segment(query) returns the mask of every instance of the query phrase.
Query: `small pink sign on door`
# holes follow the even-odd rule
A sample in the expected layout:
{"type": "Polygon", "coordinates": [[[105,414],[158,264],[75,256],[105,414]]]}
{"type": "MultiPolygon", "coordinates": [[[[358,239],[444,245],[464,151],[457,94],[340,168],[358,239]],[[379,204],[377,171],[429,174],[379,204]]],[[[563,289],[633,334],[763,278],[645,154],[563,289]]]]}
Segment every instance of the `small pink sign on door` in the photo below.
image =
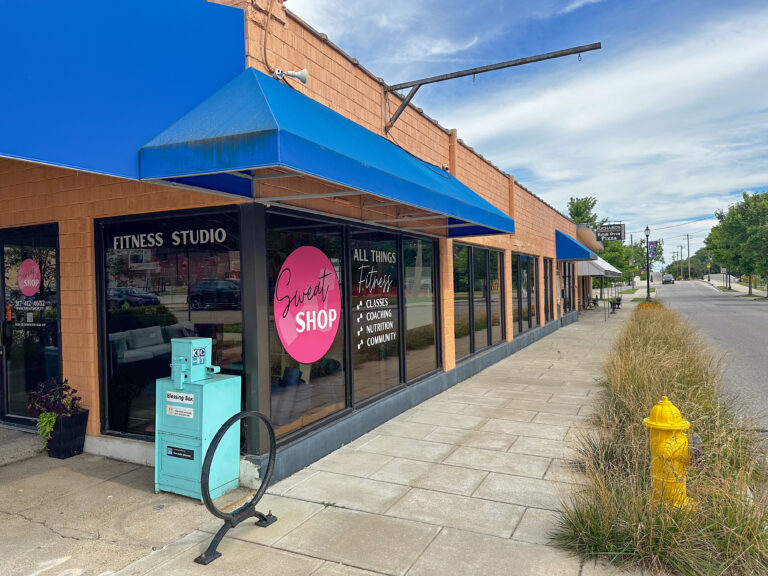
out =
{"type": "Polygon", "coordinates": [[[19,288],[24,295],[28,297],[34,296],[40,290],[41,284],[41,273],[39,267],[35,261],[31,259],[26,259],[19,265],[18,278],[19,288]]]}
{"type": "Polygon", "coordinates": [[[335,269],[326,255],[316,247],[304,246],[293,251],[284,262],[276,280],[273,302],[276,328],[280,339],[288,354],[298,362],[304,364],[310,364],[322,358],[330,348],[336,336],[340,322],[341,298],[338,280],[335,269]]]}

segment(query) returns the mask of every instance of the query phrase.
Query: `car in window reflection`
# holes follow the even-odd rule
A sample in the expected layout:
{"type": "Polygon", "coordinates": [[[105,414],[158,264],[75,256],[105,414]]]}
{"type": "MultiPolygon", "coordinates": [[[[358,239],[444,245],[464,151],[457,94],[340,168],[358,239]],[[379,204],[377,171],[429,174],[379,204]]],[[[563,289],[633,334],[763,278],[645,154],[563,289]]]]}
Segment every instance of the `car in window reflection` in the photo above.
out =
{"type": "Polygon", "coordinates": [[[132,287],[119,287],[117,288],[111,288],[107,290],[107,301],[110,308],[134,307],[143,306],[152,306],[160,304],[160,299],[156,295],[141,289],[132,287]]]}
{"type": "Polygon", "coordinates": [[[206,280],[190,285],[188,298],[190,307],[195,310],[210,308],[220,308],[224,307],[235,308],[240,308],[241,291],[239,283],[227,280],[206,280]]]}
{"type": "Polygon", "coordinates": [[[674,284],[674,277],[670,274],[664,274],[662,278],[662,284],[674,284]]]}

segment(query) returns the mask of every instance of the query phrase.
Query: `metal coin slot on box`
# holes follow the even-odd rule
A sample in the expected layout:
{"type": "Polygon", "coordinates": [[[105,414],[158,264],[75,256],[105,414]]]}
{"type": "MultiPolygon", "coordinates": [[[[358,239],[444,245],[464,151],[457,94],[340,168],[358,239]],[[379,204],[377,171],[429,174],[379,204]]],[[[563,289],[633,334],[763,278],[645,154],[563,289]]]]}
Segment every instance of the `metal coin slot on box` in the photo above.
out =
{"type": "MultiPolygon", "coordinates": [[[[219,366],[211,366],[212,339],[188,337],[171,339],[171,377],[156,380],[155,491],[171,492],[203,500],[201,488],[201,475],[204,457],[213,438],[224,422],[241,409],[241,377],[219,374],[219,366]]],[[[238,486],[240,453],[240,423],[230,428],[221,440],[212,463],[209,477],[211,497],[216,498],[238,486]]]]}

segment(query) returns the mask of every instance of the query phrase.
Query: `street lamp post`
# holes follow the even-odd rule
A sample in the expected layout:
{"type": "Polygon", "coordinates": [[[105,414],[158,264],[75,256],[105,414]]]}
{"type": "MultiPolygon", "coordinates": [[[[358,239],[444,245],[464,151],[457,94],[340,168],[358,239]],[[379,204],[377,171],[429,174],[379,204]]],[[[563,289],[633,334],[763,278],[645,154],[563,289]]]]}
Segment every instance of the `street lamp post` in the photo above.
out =
{"type": "Polygon", "coordinates": [[[644,231],[646,238],[646,272],[647,290],[646,301],[649,302],[651,298],[650,293],[650,276],[649,251],[649,240],[650,230],[647,225],[644,231]]]}

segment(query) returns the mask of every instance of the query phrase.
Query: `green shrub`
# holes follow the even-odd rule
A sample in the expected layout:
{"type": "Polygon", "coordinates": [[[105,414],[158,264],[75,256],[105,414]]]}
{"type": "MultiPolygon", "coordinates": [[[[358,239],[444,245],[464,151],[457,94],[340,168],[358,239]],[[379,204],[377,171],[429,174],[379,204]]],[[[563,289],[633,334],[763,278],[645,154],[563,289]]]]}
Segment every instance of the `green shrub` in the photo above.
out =
{"type": "Polygon", "coordinates": [[[154,306],[144,306],[119,308],[109,311],[110,332],[118,332],[142,328],[159,325],[163,326],[176,324],[178,321],[175,315],[164,305],[156,305],[154,306]]]}

